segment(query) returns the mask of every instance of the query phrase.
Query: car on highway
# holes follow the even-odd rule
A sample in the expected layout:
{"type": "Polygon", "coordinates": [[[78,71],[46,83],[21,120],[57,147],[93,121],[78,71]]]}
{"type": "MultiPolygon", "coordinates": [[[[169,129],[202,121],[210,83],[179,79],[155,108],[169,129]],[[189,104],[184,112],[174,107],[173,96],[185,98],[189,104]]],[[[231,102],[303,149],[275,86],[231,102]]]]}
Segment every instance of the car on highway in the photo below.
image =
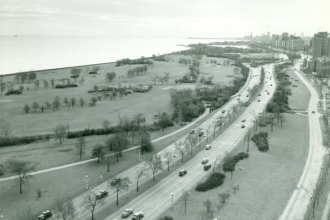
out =
{"type": "Polygon", "coordinates": [[[237,98],[237,100],[240,100],[240,98],[237,98]]]}
{"type": "Polygon", "coordinates": [[[210,169],[211,168],[211,164],[207,164],[205,165],[204,166],[204,170],[206,171],[210,169]]]}
{"type": "Polygon", "coordinates": [[[268,91],[267,95],[271,94],[269,93],[268,91]]]}
{"type": "Polygon", "coordinates": [[[249,95],[246,95],[246,97],[249,97],[249,95]]]}
{"type": "Polygon", "coordinates": [[[201,163],[204,164],[208,163],[209,159],[205,158],[204,158],[201,163]]]}
{"type": "Polygon", "coordinates": [[[242,122],[245,122],[246,120],[247,119],[243,119],[242,122]]]}
{"type": "Polygon", "coordinates": [[[190,132],[190,134],[194,134],[195,132],[195,130],[193,128],[190,132]]]}
{"type": "Polygon", "coordinates": [[[261,94],[260,94],[257,96],[261,96],[261,94]]]}
{"type": "Polygon", "coordinates": [[[213,147],[211,145],[206,145],[205,150],[209,150],[213,147]]]}
{"type": "Polygon", "coordinates": [[[112,180],[111,183],[112,186],[116,185],[120,180],[120,178],[116,178],[112,180]]]}
{"type": "Polygon", "coordinates": [[[240,95],[239,93],[238,97],[242,96],[240,95]]]}
{"type": "Polygon", "coordinates": [[[315,111],[312,111],[312,113],[315,113],[315,111]]]}
{"type": "Polygon", "coordinates": [[[185,176],[183,175],[187,174],[187,170],[180,170],[179,172],[179,176],[185,176]]]}
{"type": "Polygon", "coordinates": [[[201,137],[204,136],[204,132],[200,131],[198,135],[201,137]]]}
{"type": "Polygon", "coordinates": [[[272,86],[272,85],[273,84],[269,85],[272,86]]]}
{"type": "Polygon", "coordinates": [[[225,113],[225,110],[222,110],[222,113],[225,113]]]}
{"type": "Polygon", "coordinates": [[[124,218],[125,218],[132,214],[133,212],[133,210],[131,209],[125,209],[121,216],[124,218]]]}
{"type": "Polygon", "coordinates": [[[44,211],[39,217],[38,215],[38,220],[44,220],[50,218],[52,216],[52,212],[48,210],[46,211],[44,211]]]}
{"type": "Polygon", "coordinates": [[[134,220],[139,220],[143,218],[145,214],[142,212],[138,212],[134,213],[131,219],[134,220]]]}
{"type": "Polygon", "coordinates": [[[260,100],[257,101],[260,102],[260,100]]]}
{"type": "Polygon", "coordinates": [[[245,125],[242,125],[241,128],[245,128],[245,125]]]}
{"type": "Polygon", "coordinates": [[[104,190],[102,190],[96,195],[96,199],[101,199],[109,194],[108,193],[108,192],[104,190]]]}

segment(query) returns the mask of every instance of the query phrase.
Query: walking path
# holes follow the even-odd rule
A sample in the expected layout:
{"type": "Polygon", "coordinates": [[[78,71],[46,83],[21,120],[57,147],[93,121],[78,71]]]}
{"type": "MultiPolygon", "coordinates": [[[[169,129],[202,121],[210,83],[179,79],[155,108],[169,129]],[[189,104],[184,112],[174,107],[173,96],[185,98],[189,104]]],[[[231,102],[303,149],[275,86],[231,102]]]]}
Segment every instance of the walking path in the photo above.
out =
{"type": "MultiPolygon", "coordinates": [[[[205,118],[205,116],[207,116],[209,112],[209,108],[206,108],[205,112],[199,117],[194,121],[181,128],[170,134],[168,134],[159,138],[152,140],[152,143],[162,140],[171,136],[175,137],[174,136],[175,134],[180,132],[194,125],[198,122],[205,118]]],[[[53,171],[62,169],[79,165],[91,162],[97,160],[97,158],[92,158],[94,159],[91,159],[79,162],[69,164],[52,168],[47,169],[29,173],[29,175],[35,175],[39,174],[53,171]]],[[[6,178],[2,178],[1,177],[0,182],[17,178],[19,176],[15,175],[17,176],[11,176],[6,178]]],[[[134,150],[140,147],[141,146],[135,146],[128,149],[123,150],[123,152],[126,152],[134,150]]],[[[110,154],[111,155],[114,153],[110,154]]]]}

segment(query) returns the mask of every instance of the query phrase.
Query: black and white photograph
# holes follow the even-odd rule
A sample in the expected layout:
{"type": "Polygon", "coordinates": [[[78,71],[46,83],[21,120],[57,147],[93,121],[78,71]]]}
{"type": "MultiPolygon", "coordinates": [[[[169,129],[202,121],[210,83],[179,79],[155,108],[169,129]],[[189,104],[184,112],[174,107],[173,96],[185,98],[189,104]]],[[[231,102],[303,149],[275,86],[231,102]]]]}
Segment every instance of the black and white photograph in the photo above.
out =
{"type": "Polygon", "coordinates": [[[118,220],[122,219],[143,220],[330,220],[330,0],[324,0],[189,0],[0,0],[0,220],[118,220]]]}

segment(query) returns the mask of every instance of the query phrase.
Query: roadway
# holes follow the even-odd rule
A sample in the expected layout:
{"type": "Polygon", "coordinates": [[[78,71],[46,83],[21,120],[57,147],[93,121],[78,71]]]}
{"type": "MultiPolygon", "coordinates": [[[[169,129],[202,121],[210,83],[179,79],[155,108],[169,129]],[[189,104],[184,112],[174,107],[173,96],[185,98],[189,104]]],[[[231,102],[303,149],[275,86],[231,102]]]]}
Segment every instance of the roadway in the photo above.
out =
{"type": "MultiPolygon", "coordinates": [[[[132,208],[134,212],[141,211],[146,214],[144,219],[154,220],[172,205],[172,198],[173,202],[177,201],[180,197],[183,189],[190,190],[199,181],[213,170],[204,171],[201,162],[202,158],[208,158],[210,162],[215,160],[217,156],[223,157],[234,148],[240,139],[242,139],[250,127],[254,126],[255,114],[256,112],[257,114],[263,110],[275,91],[275,82],[272,73],[273,65],[267,65],[266,70],[266,77],[272,76],[272,80],[267,79],[267,82],[261,92],[262,95],[257,97],[238,118],[232,125],[211,144],[213,146],[211,150],[206,151],[202,151],[184,165],[162,180],[157,184],[142,194],[131,201],[125,206],[106,218],[107,220],[120,219],[121,214],[125,208],[132,208]],[[179,177],[178,172],[182,169],[188,170],[188,174],[183,177],[179,177]],[[245,124],[246,128],[241,128],[242,123],[245,124]],[[267,95],[266,89],[271,94],[267,95]],[[243,123],[243,119],[247,120],[243,123]]],[[[250,83],[251,87],[260,80],[260,68],[255,68],[253,71],[253,75],[258,75],[258,77],[252,77],[250,83]]],[[[212,125],[218,116],[222,114],[221,109],[218,113],[208,121],[203,123],[201,126],[204,130],[208,125],[212,125]]],[[[234,99],[225,106],[226,112],[227,112],[230,105],[237,104],[238,100],[234,99]]],[[[246,98],[247,91],[243,90],[241,97],[242,101],[246,101],[247,97],[246,98]]],[[[121,176],[134,177],[136,172],[133,171],[121,176]]],[[[167,151],[173,152],[174,147],[171,145],[162,152],[167,151]]],[[[108,196],[107,200],[114,201],[114,193],[108,196]]]]}
{"type": "Polygon", "coordinates": [[[309,150],[308,155],[304,169],[301,177],[297,186],[287,204],[282,214],[279,219],[282,220],[303,220],[306,212],[307,212],[309,203],[311,202],[311,197],[316,186],[317,181],[320,175],[323,159],[324,154],[325,156],[325,148],[323,147],[322,134],[319,119],[322,115],[317,111],[319,98],[317,92],[309,82],[303,77],[299,71],[300,67],[302,61],[295,63],[295,73],[305,85],[311,93],[311,97],[308,108],[309,122],[310,137],[309,144],[309,150]],[[313,110],[316,113],[312,113],[313,110]]]}

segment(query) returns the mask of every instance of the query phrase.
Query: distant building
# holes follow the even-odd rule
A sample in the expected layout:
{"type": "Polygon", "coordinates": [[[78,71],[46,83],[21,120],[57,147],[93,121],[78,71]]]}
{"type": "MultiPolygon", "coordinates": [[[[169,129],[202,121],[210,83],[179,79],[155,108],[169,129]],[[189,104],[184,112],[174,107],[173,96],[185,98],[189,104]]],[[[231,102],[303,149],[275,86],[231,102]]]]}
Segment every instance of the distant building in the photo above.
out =
{"type": "Polygon", "coordinates": [[[318,75],[325,75],[330,71],[329,66],[330,68],[330,58],[325,56],[321,57],[313,58],[312,60],[308,62],[308,71],[311,73],[315,72],[318,75]]]}
{"type": "Polygon", "coordinates": [[[299,37],[294,36],[292,35],[289,37],[288,33],[284,32],[286,33],[282,33],[282,35],[277,35],[273,34],[272,37],[272,46],[274,47],[281,48],[293,51],[304,51],[304,40],[299,37]]]}
{"type": "Polygon", "coordinates": [[[316,34],[315,34],[311,41],[312,52],[313,58],[322,57],[322,56],[326,56],[330,57],[329,44],[328,32],[320,32],[316,34]]]}

